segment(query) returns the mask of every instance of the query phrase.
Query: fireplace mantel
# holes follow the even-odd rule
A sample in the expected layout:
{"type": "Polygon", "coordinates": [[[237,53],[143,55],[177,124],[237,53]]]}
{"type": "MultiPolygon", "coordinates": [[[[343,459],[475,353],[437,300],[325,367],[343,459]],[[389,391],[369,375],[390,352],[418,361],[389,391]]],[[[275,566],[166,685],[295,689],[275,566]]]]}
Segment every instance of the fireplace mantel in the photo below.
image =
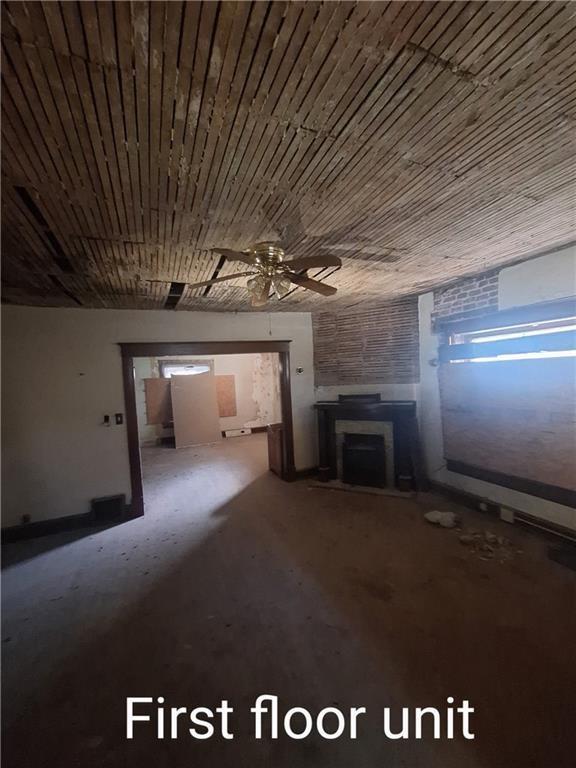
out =
{"type": "Polygon", "coordinates": [[[337,480],[338,473],[336,421],[368,421],[389,422],[393,424],[394,432],[394,464],[396,477],[409,478],[413,485],[415,476],[413,454],[416,424],[416,401],[381,401],[377,395],[341,396],[338,401],[318,401],[314,406],[318,414],[319,452],[319,479],[323,481],[337,480]]]}

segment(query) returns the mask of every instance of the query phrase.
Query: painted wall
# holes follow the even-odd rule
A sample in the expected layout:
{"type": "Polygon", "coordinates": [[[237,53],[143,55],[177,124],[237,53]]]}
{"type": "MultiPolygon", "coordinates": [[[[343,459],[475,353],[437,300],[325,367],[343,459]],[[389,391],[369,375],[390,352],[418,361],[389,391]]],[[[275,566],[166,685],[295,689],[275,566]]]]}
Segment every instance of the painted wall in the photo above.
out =
{"type": "Polygon", "coordinates": [[[155,360],[151,358],[136,358],[134,361],[136,402],[138,422],[138,430],[140,445],[153,444],[156,442],[157,434],[157,429],[156,425],[148,424],[146,418],[146,409],[145,388],[144,379],[156,377],[158,375],[155,369],[155,360]]]}
{"type": "Polygon", "coordinates": [[[88,512],[90,498],[119,493],[130,495],[126,426],[102,426],[103,415],[124,412],[119,342],[250,340],[291,340],[291,352],[293,413],[296,468],[303,469],[315,465],[315,438],[312,327],[309,313],[210,313],[150,311],[63,309],[4,306],[2,310],[2,442],[2,506],[4,526],[19,524],[23,515],[30,515],[34,521],[88,512]],[[305,370],[300,376],[295,373],[300,365],[305,370]]]}
{"type": "MultiPolygon", "coordinates": [[[[215,375],[234,375],[235,380],[237,415],[219,418],[221,431],[246,427],[259,427],[281,421],[281,409],[279,383],[279,362],[277,353],[256,353],[254,354],[202,356],[172,356],[164,359],[185,361],[190,360],[204,360],[213,362],[215,375]]],[[[171,434],[159,426],[147,424],[144,378],[159,377],[159,358],[142,358],[135,360],[135,380],[137,397],[138,427],[141,445],[154,444],[159,434],[171,434]]]]}
{"type": "Polygon", "coordinates": [[[499,274],[498,300],[500,309],[522,306],[543,301],[548,301],[576,296],[576,245],[545,255],[503,270],[499,274]]]}
{"type": "MultiPolygon", "coordinates": [[[[576,510],[542,499],[448,471],[445,467],[437,360],[438,352],[438,337],[432,333],[432,317],[434,310],[434,296],[432,292],[419,297],[420,355],[420,425],[427,468],[431,479],[480,496],[551,522],[576,530],[576,510]]],[[[576,272],[576,249],[572,248],[563,252],[548,254],[501,271],[499,277],[499,309],[567,297],[575,294],[576,272]]]]}
{"type": "Polygon", "coordinates": [[[269,423],[281,421],[281,415],[279,381],[279,366],[278,355],[274,353],[264,354],[257,353],[250,355],[224,355],[200,357],[195,359],[214,360],[214,371],[216,375],[235,375],[237,410],[237,416],[220,418],[221,430],[265,426],[269,423]]]}

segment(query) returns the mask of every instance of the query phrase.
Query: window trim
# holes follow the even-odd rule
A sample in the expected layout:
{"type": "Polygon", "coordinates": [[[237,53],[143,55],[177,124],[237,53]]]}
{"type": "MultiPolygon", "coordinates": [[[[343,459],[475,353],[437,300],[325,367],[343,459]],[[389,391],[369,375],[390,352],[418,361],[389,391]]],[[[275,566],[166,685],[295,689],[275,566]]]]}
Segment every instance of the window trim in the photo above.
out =
{"type": "Polygon", "coordinates": [[[438,318],[433,325],[433,332],[444,335],[464,333],[479,330],[485,330],[497,327],[505,327],[549,320],[567,319],[576,315],[576,298],[573,297],[549,302],[542,302],[486,314],[465,319],[453,320],[449,318],[438,318]]]}
{"type": "Polygon", "coordinates": [[[576,331],[556,330],[551,327],[548,333],[544,332],[538,334],[480,342],[470,340],[469,335],[484,332],[488,335],[512,333],[514,328],[520,329],[540,323],[555,322],[557,326],[573,325],[576,314],[576,300],[572,299],[566,301],[532,305],[512,310],[507,310],[463,321],[443,324],[444,343],[439,347],[439,359],[441,363],[474,361],[483,362],[502,362],[506,360],[539,359],[539,355],[543,352],[541,359],[556,357],[576,356],[576,331]],[[511,355],[527,355],[527,357],[506,357],[511,355]]]}

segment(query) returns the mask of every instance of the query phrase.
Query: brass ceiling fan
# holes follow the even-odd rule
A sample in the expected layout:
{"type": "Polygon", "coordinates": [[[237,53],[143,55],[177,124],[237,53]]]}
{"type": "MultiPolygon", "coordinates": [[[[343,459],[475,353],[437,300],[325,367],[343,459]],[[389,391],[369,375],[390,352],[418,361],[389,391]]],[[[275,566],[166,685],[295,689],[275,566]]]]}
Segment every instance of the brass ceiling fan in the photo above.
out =
{"type": "Polygon", "coordinates": [[[293,284],[327,297],[337,292],[336,288],[308,277],[305,273],[306,269],[333,267],[341,267],[341,258],[330,255],[323,255],[295,258],[285,261],[285,252],[277,243],[267,242],[260,242],[241,252],[224,248],[215,248],[211,250],[223,256],[229,261],[243,262],[251,267],[251,271],[241,272],[202,282],[190,284],[188,288],[199,288],[242,277],[249,277],[247,287],[251,295],[251,305],[255,307],[263,306],[267,303],[272,289],[280,299],[289,292],[293,284]]]}

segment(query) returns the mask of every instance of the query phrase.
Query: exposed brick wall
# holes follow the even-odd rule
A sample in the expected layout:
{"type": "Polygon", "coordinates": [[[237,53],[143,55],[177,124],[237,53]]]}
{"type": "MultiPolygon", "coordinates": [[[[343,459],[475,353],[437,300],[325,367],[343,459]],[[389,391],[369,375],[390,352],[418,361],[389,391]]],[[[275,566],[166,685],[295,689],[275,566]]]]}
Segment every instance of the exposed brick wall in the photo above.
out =
{"type": "Polygon", "coordinates": [[[498,309],[498,272],[492,272],[466,279],[452,286],[434,291],[434,308],[433,319],[462,319],[487,313],[498,309]]]}
{"type": "Polygon", "coordinates": [[[419,381],[419,353],[418,302],[417,297],[411,297],[374,308],[356,311],[334,313],[330,312],[318,313],[313,316],[315,379],[316,386],[387,383],[413,383],[419,381]]]}

